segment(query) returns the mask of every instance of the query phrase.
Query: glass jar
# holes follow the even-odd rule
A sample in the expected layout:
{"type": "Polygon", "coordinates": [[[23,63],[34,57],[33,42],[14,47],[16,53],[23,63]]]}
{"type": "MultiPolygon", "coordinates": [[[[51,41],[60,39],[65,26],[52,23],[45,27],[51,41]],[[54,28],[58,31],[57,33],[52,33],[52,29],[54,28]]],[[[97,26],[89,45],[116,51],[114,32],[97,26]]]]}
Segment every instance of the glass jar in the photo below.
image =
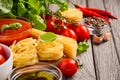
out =
{"type": "Polygon", "coordinates": [[[8,78],[8,80],[27,80],[29,79],[27,79],[29,76],[30,79],[29,80],[49,80],[47,79],[43,79],[45,74],[45,76],[48,75],[50,76],[47,78],[50,78],[52,74],[52,77],[53,75],[52,79],[48,79],[51,80],[62,80],[62,74],[60,70],[54,65],[45,63],[39,63],[37,64],[28,66],[16,68],[14,69],[8,78]],[[25,76],[26,74],[27,76],[27,78],[26,79],[18,79],[22,76],[26,77],[25,76]],[[38,75],[39,72],[40,74],[39,75],[43,74],[42,75],[42,78],[40,75],[39,78],[40,78],[42,79],[37,79],[39,77],[37,76],[34,75],[38,75]],[[29,75],[33,74],[32,75],[32,76],[29,75]],[[31,78],[35,77],[34,78],[34,79],[31,78]],[[49,74],[46,74],[47,73],[49,74]]]}

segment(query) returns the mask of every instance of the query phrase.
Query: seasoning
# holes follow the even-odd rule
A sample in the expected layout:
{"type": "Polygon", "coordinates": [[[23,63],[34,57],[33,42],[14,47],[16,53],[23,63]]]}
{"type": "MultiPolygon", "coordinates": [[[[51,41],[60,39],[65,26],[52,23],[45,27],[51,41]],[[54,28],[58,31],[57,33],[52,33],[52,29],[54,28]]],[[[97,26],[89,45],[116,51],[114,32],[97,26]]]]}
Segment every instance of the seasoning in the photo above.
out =
{"type": "Polygon", "coordinates": [[[94,16],[105,20],[106,22],[110,23],[109,20],[109,19],[102,15],[90,10],[85,8],[80,5],[74,5],[77,9],[83,12],[83,16],[86,17],[94,17],[94,16]]]}
{"type": "Polygon", "coordinates": [[[88,17],[84,19],[84,23],[88,25],[90,28],[94,29],[94,34],[96,34],[98,36],[102,36],[103,35],[105,31],[104,28],[107,24],[103,19],[95,17],[88,17]]]}

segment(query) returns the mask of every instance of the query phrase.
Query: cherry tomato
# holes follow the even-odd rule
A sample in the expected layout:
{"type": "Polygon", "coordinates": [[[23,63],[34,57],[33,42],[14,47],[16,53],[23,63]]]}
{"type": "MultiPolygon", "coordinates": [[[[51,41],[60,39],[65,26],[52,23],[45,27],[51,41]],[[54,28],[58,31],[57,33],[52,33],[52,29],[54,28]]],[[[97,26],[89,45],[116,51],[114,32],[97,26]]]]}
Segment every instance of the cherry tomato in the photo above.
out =
{"type": "Polygon", "coordinates": [[[57,19],[54,21],[56,25],[61,26],[63,26],[63,21],[61,20],[57,20],[57,19]]]}
{"type": "Polygon", "coordinates": [[[68,28],[64,30],[62,34],[64,36],[66,36],[74,39],[77,40],[77,36],[75,32],[71,29],[68,28]]]}
{"type": "Polygon", "coordinates": [[[0,54],[3,54],[4,51],[1,45],[0,47],[0,54]]]}
{"type": "Polygon", "coordinates": [[[87,27],[84,26],[80,24],[76,26],[73,28],[73,31],[77,34],[78,40],[78,41],[82,41],[87,40],[90,38],[90,33],[87,27]]]}
{"type": "Polygon", "coordinates": [[[31,23],[23,20],[17,19],[0,19],[0,27],[5,24],[9,24],[12,23],[17,22],[22,24],[22,27],[17,29],[7,29],[3,32],[5,33],[0,33],[0,43],[3,43],[7,45],[11,45],[15,40],[18,41],[27,37],[29,37],[32,30],[32,26],[31,23]]]}
{"type": "Polygon", "coordinates": [[[54,30],[54,22],[53,21],[49,19],[49,21],[48,19],[46,23],[47,27],[46,31],[51,32],[55,31],[54,30]]]}
{"type": "Polygon", "coordinates": [[[5,62],[5,58],[1,53],[0,55],[0,65],[4,63],[5,62]]]}
{"type": "Polygon", "coordinates": [[[65,25],[64,27],[64,22],[65,21],[56,19],[54,22],[56,27],[54,32],[57,34],[61,35],[66,27],[65,25]]]}
{"type": "Polygon", "coordinates": [[[63,33],[64,29],[65,28],[55,28],[54,31],[54,33],[61,35],[63,33]]]}
{"type": "Polygon", "coordinates": [[[77,71],[78,67],[77,62],[75,60],[68,58],[66,58],[62,60],[58,65],[58,67],[61,71],[64,76],[69,77],[73,76],[77,71]]]}

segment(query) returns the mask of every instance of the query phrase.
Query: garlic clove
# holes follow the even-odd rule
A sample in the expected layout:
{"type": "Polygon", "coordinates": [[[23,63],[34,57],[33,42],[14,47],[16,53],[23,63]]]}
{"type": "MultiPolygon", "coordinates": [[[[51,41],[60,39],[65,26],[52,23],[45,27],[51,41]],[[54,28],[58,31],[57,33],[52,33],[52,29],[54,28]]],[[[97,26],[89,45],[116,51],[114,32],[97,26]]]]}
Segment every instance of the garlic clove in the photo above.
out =
{"type": "Polygon", "coordinates": [[[105,41],[108,41],[110,39],[111,33],[112,32],[107,32],[109,33],[105,33],[103,36],[103,40],[105,41]]]}
{"type": "Polygon", "coordinates": [[[104,40],[103,39],[102,37],[98,37],[98,36],[94,34],[93,37],[93,43],[99,44],[100,43],[104,40]]]}

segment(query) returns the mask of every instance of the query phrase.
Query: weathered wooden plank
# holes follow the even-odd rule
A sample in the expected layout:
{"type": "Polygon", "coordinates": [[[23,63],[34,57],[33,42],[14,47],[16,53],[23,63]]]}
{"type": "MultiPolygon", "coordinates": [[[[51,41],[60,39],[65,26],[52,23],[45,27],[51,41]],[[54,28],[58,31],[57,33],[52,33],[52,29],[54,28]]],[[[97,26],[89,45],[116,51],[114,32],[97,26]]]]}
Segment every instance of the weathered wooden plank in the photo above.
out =
{"type": "MultiPolygon", "coordinates": [[[[101,44],[99,45],[93,45],[94,55],[95,64],[97,76],[97,80],[120,80],[120,75],[119,77],[120,73],[120,67],[117,55],[115,44],[119,44],[118,42],[114,42],[113,36],[114,37],[116,37],[116,34],[120,34],[118,33],[117,33],[112,27],[113,37],[111,37],[109,41],[101,44]]],[[[105,1],[105,6],[107,5],[108,6],[107,9],[111,9],[111,5],[113,5],[112,8],[114,7],[114,9],[116,8],[115,5],[117,5],[116,0],[112,1],[114,0],[106,0],[102,1],[103,0],[88,0],[88,5],[89,7],[93,7],[97,8],[104,9],[104,4],[103,4],[104,2],[105,1]],[[110,5],[109,3],[110,1],[110,5]]],[[[110,25],[113,25],[113,21],[112,24],[110,25]]],[[[118,25],[117,23],[114,24],[118,25]]],[[[118,26],[117,26],[115,27],[120,27],[118,26]]],[[[119,47],[119,46],[120,45],[116,46],[119,47]]],[[[112,10],[111,11],[112,13],[112,10]]]]}
{"type": "Polygon", "coordinates": [[[114,2],[114,4],[112,0],[105,0],[105,6],[107,10],[111,12],[111,14],[115,14],[113,15],[117,16],[118,20],[112,20],[111,18],[111,25],[112,31],[114,38],[115,44],[117,51],[119,59],[119,63],[120,61],[120,48],[119,50],[120,44],[120,32],[119,34],[120,30],[120,0],[115,0],[114,2]]]}
{"type": "MultiPolygon", "coordinates": [[[[91,40],[88,40],[88,43],[90,47],[89,48],[87,51],[87,52],[82,53],[82,54],[77,56],[77,57],[84,66],[82,67],[84,68],[79,69],[77,73],[72,77],[65,79],[68,80],[96,80],[96,78],[94,68],[93,56],[92,51],[91,40]]],[[[72,3],[71,3],[72,1],[74,4],[80,4],[84,6],[86,5],[86,1],[84,0],[70,0],[71,2],[70,2],[69,1],[69,6],[72,7],[74,7],[72,3]]]]}

